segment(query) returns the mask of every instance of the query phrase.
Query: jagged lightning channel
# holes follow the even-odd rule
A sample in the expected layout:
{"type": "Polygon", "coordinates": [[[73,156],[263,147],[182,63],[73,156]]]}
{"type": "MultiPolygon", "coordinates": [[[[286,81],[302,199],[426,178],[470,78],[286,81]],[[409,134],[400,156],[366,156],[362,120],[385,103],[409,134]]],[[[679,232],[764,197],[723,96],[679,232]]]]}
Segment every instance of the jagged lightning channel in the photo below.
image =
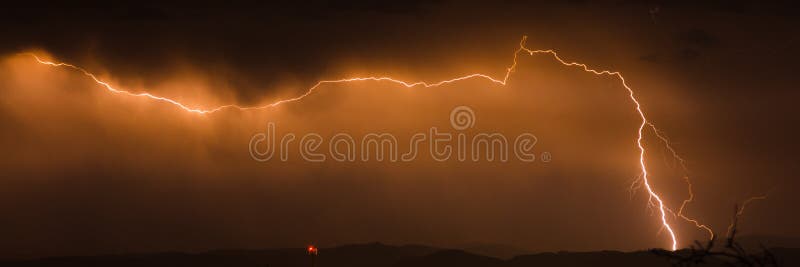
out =
{"type": "MultiPolygon", "coordinates": [[[[280,100],[269,104],[257,106],[242,106],[234,104],[224,105],[206,109],[199,107],[192,107],[169,98],[155,95],[145,92],[138,93],[115,88],[110,84],[102,80],[92,73],[85,69],[72,64],[45,60],[34,54],[27,53],[39,63],[55,67],[66,67],[80,72],[113,93],[122,94],[130,96],[146,98],[171,104],[187,112],[202,114],[208,114],[227,109],[250,110],[265,109],[300,100],[308,96],[325,84],[346,83],[368,81],[394,83],[408,88],[415,87],[435,87],[447,84],[470,79],[484,79],[496,84],[505,86],[518,64],[518,58],[520,54],[527,54],[531,57],[535,54],[549,54],[558,62],[564,66],[575,67],[599,76],[613,76],[620,80],[641,120],[637,130],[637,137],[635,142],[639,152],[638,164],[641,171],[639,180],[646,190],[649,197],[649,202],[658,207],[662,227],[667,230],[670,237],[672,250],[676,250],[678,245],[678,237],[669,222],[667,213],[676,214],[665,204],[663,199],[651,186],[645,158],[646,152],[643,142],[645,128],[651,128],[657,136],[683,165],[683,159],[679,157],[668,141],[655,126],[646,117],[641,104],[636,97],[634,90],[628,85],[623,75],[619,71],[595,70],[582,63],[563,60],[554,50],[533,50],[525,47],[527,36],[524,36],[519,44],[519,48],[515,51],[512,64],[507,69],[502,79],[493,78],[489,75],[477,73],[431,83],[422,81],[418,82],[409,82],[388,77],[357,77],[332,80],[325,80],[319,81],[308,89],[301,95],[291,98],[280,100]]],[[[689,186],[690,198],[684,201],[676,215],[694,224],[711,232],[709,228],[683,215],[682,212],[687,204],[693,200],[693,194],[689,186]]]]}

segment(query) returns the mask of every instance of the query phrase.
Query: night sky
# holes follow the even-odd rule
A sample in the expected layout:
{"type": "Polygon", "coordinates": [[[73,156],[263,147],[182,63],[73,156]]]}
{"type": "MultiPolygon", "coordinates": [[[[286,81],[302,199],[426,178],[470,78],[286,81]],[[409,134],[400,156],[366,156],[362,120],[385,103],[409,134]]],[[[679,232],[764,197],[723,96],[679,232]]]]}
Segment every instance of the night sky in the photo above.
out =
{"type": "MultiPolygon", "coordinates": [[[[669,246],[670,242],[643,189],[629,189],[639,173],[636,132],[640,119],[619,80],[560,65],[550,55],[518,56],[518,65],[505,87],[478,78],[436,87],[411,89],[385,82],[361,82],[324,85],[303,100],[257,111],[229,109],[205,115],[190,113],[166,102],[111,93],[76,70],[41,65],[25,52],[82,67],[118,88],[138,93],[146,92],[205,109],[228,104],[258,106],[301,95],[318,81],[351,77],[387,76],[408,81],[436,82],[477,72],[503,78],[524,35],[529,49],[555,49],[563,59],[622,73],[648,117],[668,137],[688,167],[695,197],[684,212],[723,235],[737,204],[752,196],[769,196],[748,206],[740,226],[744,236],[800,237],[799,195],[797,110],[798,15],[788,4],[715,1],[703,4],[629,1],[542,3],[516,2],[480,3],[408,1],[389,4],[378,2],[316,2],[258,6],[200,7],[179,5],[123,7],[21,6],[0,9],[0,258],[245,248],[299,247],[313,243],[323,247],[371,241],[456,247],[497,243],[530,251],[589,250],[634,250],[669,246]],[[475,112],[476,125],[463,133],[532,133],[539,139],[533,151],[551,153],[551,162],[436,161],[425,153],[412,162],[306,162],[292,149],[288,160],[254,161],[247,150],[252,137],[274,122],[278,134],[347,134],[392,133],[404,152],[412,135],[433,127],[455,133],[449,119],[452,108],[467,105],[475,112]]],[[[689,196],[680,166],[651,131],[644,132],[652,185],[669,207],[677,209],[689,196]]],[[[704,231],[669,215],[682,248],[707,237],[704,231]]]]}

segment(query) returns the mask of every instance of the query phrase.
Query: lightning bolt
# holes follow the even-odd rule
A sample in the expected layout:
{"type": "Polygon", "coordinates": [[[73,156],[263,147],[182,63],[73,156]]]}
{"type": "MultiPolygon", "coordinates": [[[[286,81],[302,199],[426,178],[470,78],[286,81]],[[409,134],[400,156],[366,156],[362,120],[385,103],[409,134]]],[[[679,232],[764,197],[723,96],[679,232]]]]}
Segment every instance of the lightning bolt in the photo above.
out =
{"type": "Polygon", "coordinates": [[[684,214],[684,211],[688,204],[694,201],[693,185],[688,175],[689,171],[687,165],[686,160],[681,157],[676,150],[672,147],[671,143],[664,133],[657,128],[651,123],[647,123],[653,130],[655,136],[661,140],[667,150],[678,163],[681,169],[684,173],[684,180],[687,184],[688,198],[684,200],[679,208],[677,213],[670,211],[672,213],[676,216],[686,221],[694,224],[697,228],[705,230],[709,235],[709,240],[714,239],[715,235],[713,230],[708,226],[699,222],[698,220],[691,218],[684,214]]]}
{"type": "MultiPolygon", "coordinates": [[[[512,64],[508,67],[502,79],[494,78],[487,74],[476,73],[432,83],[422,81],[416,82],[409,82],[388,77],[357,77],[332,80],[322,80],[310,87],[302,95],[259,106],[242,106],[234,104],[224,105],[205,109],[201,107],[191,107],[178,101],[144,92],[138,93],[115,88],[110,84],[102,80],[88,70],[72,64],[45,60],[34,54],[30,53],[25,54],[33,57],[37,62],[48,66],[69,68],[77,71],[88,77],[112,93],[144,98],[169,103],[187,112],[201,114],[210,114],[226,109],[251,110],[266,109],[301,100],[327,84],[349,83],[356,82],[388,82],[409,88],[416,87],[435,87],[470,79],[483,79],[501,86],[505,86],[518,65],[519,54],[526,54],[530,56],[537,54],[549,55],[556,61],[564,66],[578,68],[586,72],[599,76],[611,76],[618,79],[628,94],[641,121],[638,126],[635,143],[639,153],[638,163],[640,172],[637,184],[645,188],[649,198],[648,203],[658,207],[662,228],[667,230],[671,241],[671,249],[676,251],[679,240],[668,219],[668,213],[675,214],[664,202],[661,196],[655,191],[651,185],[645,158],[646,152],[644,145],[644,133],[647,128],[652,129],[657,137],[663,142],[685,170],[684,160],[680,158],[664,135],[648,120],[634,91],[627,83],[625,78],[619,71],[596,70],[583,63],[566,61],[554,50],[533,50],[526,47],[527,36],[524,36],[519,44],[519,48],[515,51],[512,64]]],[[[689,185],[690,198],[685,200],[678,211],[677,216],[694,223],[698,227],[706,229],[713,235],[710,229],[693,219],[687,217],[682,214],[684,207],[694,199],[689,181],[687,176],[686,180],[689,185]]]]}

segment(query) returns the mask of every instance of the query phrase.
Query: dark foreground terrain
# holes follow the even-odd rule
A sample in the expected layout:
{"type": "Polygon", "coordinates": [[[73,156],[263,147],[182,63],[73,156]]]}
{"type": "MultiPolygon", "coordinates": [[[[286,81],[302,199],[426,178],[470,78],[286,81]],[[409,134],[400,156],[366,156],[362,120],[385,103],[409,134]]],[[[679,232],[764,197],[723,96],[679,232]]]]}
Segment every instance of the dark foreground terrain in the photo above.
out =
{"type": "MultiPolygon", "coordinates": [[[[543,253],[517,256],[506,260],[472,253],[460,250],[452,250],[421,246],[393,246],[375,243],[320,249],[315,266],[324,267],[394,267],[417,266],[424,267],[431,266],[484,267],[553,266],[671,266],[669,260],[648,251],[632,252],[618,252],[612,251],[543,253]]],[[[111,266],[115,267],[136,266],[158,267],[163,266],[190,266],[195,267],[212,266],[241,267],[248,266],[270,267],[289,266],[311,266],[311,260],[303,248],[288,249],[211,251],[202,253],[168,253],[115,255],[80,257],[59,257],[19,261],[0,261],[0,266],[34,267],[45,266],[111,266]]],[[[771,252],[777,257],[781,266],[800,266],[800,249],[772,248],[771,252]]]]}

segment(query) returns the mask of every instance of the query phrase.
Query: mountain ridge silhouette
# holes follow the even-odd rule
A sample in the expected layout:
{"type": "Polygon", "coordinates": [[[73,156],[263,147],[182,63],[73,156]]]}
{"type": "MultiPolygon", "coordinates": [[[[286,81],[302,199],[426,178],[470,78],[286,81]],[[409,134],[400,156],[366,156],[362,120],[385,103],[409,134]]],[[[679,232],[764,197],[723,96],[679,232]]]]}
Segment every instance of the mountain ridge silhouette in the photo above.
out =
{"type": "MultiPolygon", "coordinates": [[[[443,266],[476,267],[576,266],[671,266],[668,259],[647,251],[622,252],[618,251],[574,252],[550,252],[520,255],[507,259],[487,256],[458,249],[450,249],[419,245],[391,245],[376,242],[370,243],[345,245],[328,248],[321,248],[315,265],[319,267],[426,267],[443,266]]],[[[216,250],[196,253],[174,252],[104,255],[96,256],[74,256],[21,260],[0,260],[0,266],[37,267],[64,266],[111,266],[130,267],[191,266],[195,267],[216,266],[245,267],[256,266],[265,267],[287,266],[294,267],[311,266],[311,259],[304,248],[278,248],[257,250],[216,250]]],[[[770,249],[784,266],[800,266],[800,248],[775,248],[770,249]]]]}

